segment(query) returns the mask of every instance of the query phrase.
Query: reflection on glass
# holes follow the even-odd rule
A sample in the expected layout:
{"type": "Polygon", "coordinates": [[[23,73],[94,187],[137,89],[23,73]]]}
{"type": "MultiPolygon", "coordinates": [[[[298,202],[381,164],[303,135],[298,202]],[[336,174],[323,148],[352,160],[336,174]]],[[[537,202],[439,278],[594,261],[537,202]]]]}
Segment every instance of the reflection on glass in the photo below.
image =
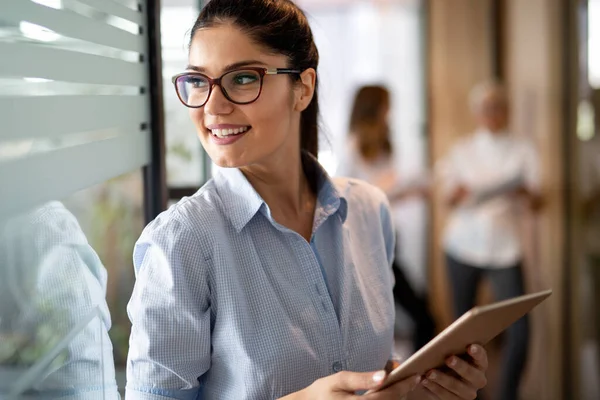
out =
{"type": "Polygon", "coordinates": [[[62,396],[80,398],[118,398],[111,344],[108,336],[111,320],[105,298],[107,273],[100,259],[89,244],[76,218],[59,202],[50,202],[0,223],[0,324],[0,398],[49,398],[62,396]]]}
{"type": "Polygon", "coordinates": [[[126,312],[126,306],[131,294],[135,279],[132,258],[133,247],[144,226],[143,199],[143,182],[141,169],[76,193],[64,201],[69,210],[76,216],[90,244],[99,256],[108,272],[106,298],[112,320],[112,327],[109,332],[113,348],[118,378],[120,371],[124,371],[128,349],[128,342],[131,325],[126,312]]]}

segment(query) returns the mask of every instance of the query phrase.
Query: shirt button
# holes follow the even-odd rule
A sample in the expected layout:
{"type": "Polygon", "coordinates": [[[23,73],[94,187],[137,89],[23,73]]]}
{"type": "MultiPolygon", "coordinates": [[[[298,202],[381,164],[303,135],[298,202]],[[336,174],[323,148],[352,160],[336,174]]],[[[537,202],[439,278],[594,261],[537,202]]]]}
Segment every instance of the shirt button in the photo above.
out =
{"type": "Polygon", "coordinates": [[[342,363],[338,361],[339,362],[334,362],[332,367],[334,372],[337,372],[335,373],[342,371],[343,369],[342,363]]]}

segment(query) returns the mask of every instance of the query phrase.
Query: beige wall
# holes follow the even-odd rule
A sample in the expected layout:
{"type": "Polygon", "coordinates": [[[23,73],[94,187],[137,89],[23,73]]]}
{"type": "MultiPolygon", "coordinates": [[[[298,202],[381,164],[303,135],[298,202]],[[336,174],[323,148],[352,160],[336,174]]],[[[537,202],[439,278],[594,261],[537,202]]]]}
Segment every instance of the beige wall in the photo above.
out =
{"type": "Polygon", "coordinates": [[[544,193],[546,201],[545,208],[538,217],[530,218],[525,228],[529,238],[526,274],[529,291],[552,287],[555,293],[546,304],[532,315],[532,326],[533,332],[529,376],[525,390],[529,398],[560,399],[562,394],[563,375],[562,364],[563,335],[564,273],[564,191],[564,123],[567,113],[564,107],[564,58],[566,54],[563,42],[564,29],[561,0],[506,0],[505,53],[506,57],[504,67],[512,105],[512,128],[516,133],[531,138],[539,148],[544,193]]]}
{"type": "MultiPolygon", "coordinates": [[[[473,85],[492,76],[492,38],[488,23],[492,0],[431,0],[429,4],[428,22],[429,76],[430,157],[434,162],[444,155],[451,145],[460,137],[472,131],[474,125],[468,109],[468,94],[473,85]]],[[[442,253],[439,251],[440,235],[444,225],[446,211],[439,199],[439,192],[434,191],[433,214],[432,262],[430,274],[430,287],[432,310],[442,326],[448,325],[452,320],[442,253]]]]}

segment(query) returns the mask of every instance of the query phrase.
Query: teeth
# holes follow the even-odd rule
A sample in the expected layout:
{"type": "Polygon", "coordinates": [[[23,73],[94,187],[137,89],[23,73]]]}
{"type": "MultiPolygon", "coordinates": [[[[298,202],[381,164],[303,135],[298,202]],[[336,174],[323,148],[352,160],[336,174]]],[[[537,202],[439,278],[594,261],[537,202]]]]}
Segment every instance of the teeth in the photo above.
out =
{"type": "Polygon", "coordinates": [[[211,130],[211,133],[216,136],[222,138],[231,135],[242,133],[247,131],[249,127],[240,127],[242,128],[228,129],[215,129],[211,130]]]}

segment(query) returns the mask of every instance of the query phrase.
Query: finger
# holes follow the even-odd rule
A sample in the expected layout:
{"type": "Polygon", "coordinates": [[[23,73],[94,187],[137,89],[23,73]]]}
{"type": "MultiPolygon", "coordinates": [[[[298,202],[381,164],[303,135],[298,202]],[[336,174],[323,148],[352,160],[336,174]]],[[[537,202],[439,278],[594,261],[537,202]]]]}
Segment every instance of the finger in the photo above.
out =
{"type": "Polygon", "coordinates": [[[386,376],[386,372],[382,371],[362,373],[343,371],[334,375],[334,381],[332,389],[335,391],[347,392],[352,393],[363,390],[374,389],[378,387],[383,381],[386,376]]]}
{"type": "Polygon", "coordinates": [[[487,380],[484,372],[480,368],[469,363],[456,356],[452,356],[446,361],[447,365],[461,377],[468,385],[473,387],[475,390],[479,390],[487,385],[487,380]]]}
{"type": "Polygon", "coordinates": [[[426,390],[430,392],[434,395],[440,400],[463,400],[455,394],[449,391],[445,388],[427,378],[423,380],[423,385],[426,390]]]}
{"type": "Polygon", "coordinates": [[[468,353],[473,360],[476,366],[485,372],[488,368],[488,361],[487,352],[482,346],[478,345],[472,345],[467,349],[468,353]]]}
{"type": "Polygon", "coordinates": [[[440,400],[440,398],[432,392],[425,387],[423,386],[423,382],[421,382],[421,384],[414,390],[412,394],[414,399],[423,400],[440,400]]]}
{"type": "Polygon", "coordinates": [[[477,390],[459,379],[450,376],[441,372],[441,371],[434,370],[427,374],[426,379],[437,384],[452,393],[459,397],[460,399],[471,400],[475,399],[477,396],[477,390]]]}
{"type": "Polygon", "coordinates": [[[416,375],[398,382],[385,389],[375,393],[372,397],[366,397],[370,400],[373,400],[381,398],[400,398],[406,395],[414,390],[422,380],[420,375],[416,375]]]}

